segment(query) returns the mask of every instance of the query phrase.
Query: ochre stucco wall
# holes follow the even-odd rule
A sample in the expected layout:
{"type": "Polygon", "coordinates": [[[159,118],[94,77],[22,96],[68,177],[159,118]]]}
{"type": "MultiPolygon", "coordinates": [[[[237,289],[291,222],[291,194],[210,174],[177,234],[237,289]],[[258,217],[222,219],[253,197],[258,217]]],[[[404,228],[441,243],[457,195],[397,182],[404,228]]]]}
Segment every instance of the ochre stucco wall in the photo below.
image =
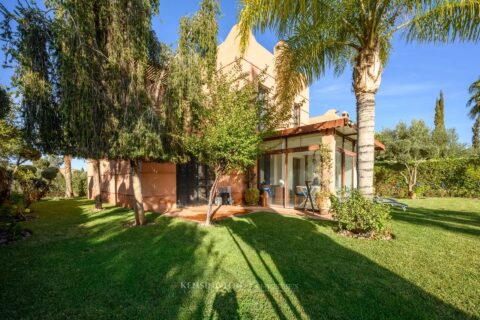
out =
{"type": "MultiPolygon", "coordinates": [[[[227,72],[231,70],[234,66],[236,61],[240,58],[240,64],[242,71],[247,72],[251,78],[254,77],[263,71],[266,73],[263,85],[268,89],[272,89],[272,97],[276,90],[275,53],[270,52],[257,41],[251,32],[248,46],[242,55],[240,48],[239,30],[238,25],[234,25],[227,36],[225,41],[220,44],[217,49],[217,67],[227,72]]],[[[294,102],[302,104],[300,116],[300,125],[304,125],[309,124],[309,89],[307,85],[296,97],[294,102]]]]}
{"type": "MultiPolygon", "coordinates": [[[[160,163],[144,162],[142,168],[142,189],[144,197],[144,208],[151,211],[162,212],[174,209],[176,204],[176,168],[175,164],[169,163],[160,163]]],[[[102,160],[100,166],[102,199],[106,202],[124,207],[131,207],[133,199],[133,189],[131,188],[130,169],[129,163],[125,161],[116,161],[102,160]]],[[[89,198],[92,198],[92,186],[93,188],[92,176],[93,170],[90,162],[88,162],[88,191],[89,198]]]]}

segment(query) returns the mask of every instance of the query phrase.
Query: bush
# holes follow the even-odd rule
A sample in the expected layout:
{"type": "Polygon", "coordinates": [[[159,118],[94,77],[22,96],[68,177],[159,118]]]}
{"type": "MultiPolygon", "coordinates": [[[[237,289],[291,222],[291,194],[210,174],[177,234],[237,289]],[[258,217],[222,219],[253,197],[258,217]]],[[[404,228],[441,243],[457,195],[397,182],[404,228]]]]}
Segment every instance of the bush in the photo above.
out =
{"type": "MultiPolygon", "coordinates": [[[[421,163],[418,169],[417,185],[415,187],[415,192],[418,196],[435,197],[471,197],[476,198],[480,197],[480,158],[459,158],[457,159],[429,160],[421,163]]],[[[403,198],[408,196],[406,183],[400,173],[404,169],[400,165],[393,163],[377,162],[375,165],[375,189],[377,194],[381,196],[387,196],[403,198]]]]}
{"type": "Polygon", "coordinates": [[[85,197],[87,194],[87,182],[88,178],[87,176],[87,172],[83,170],[74,170],[73,172],[72,183],[73,191],[75,195],[81,197],[85,197]]]}
{"type": "Polygon", "coordinates": [[[260,193],[258,189],[256,188],[249,188],[251,189],[247,189],[245,193],[245,201],[247,205],[253,205],[251,206],[258,205],[260,197],[260,193]]]}
{"type": "Polygon", "coordinates": [[[32,202],[38,201],[46,195],[49,189],[49,185],[46,180],[42,178],[38,178],[35,174],[37,170],[34,166],[20,166],[15,174],[15,178],[20,186],[23,194],[25,207],[28,208],[32,202]]]}
{"type": "Polygon", "coordinates": [[[24,231],[18,224],[15,215],[13,208],[9,205],[2,205],[0,208],[0,244],[4,244],[18,240],[22,238],[24,231]]]}
{"type": "Polygon", "coordinates": [[[58,173],[59,173],[59,169],[55,167],[48,167],[41,171],[41,177],[49,181],[50,182],[54,179],[55,179],[58,173]]]}
{"type": "Polygon", "coordinates": [[[387,222],[390,218],[390,207],[386,205],[376,203],[362,196],[358,190],[353,190],[348,197],[339,198],[335,196],[331,197],[332,209],[340,230],[346,230],[357,234],[368,233],[372,236],[386,232],[387,222]]]}

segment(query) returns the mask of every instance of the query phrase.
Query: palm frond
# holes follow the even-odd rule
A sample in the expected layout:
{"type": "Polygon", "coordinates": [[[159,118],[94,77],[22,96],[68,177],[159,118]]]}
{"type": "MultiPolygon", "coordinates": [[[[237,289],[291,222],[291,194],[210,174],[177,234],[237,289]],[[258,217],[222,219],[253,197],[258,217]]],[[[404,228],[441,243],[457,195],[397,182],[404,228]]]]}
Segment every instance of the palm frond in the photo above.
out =
{"type": "Polygon", "coordinates": [[[417,6],[412,7],[413,18],[404,24],[405,28],[404,35],[409,42],[415,41],[422,42],[449,42],[457,40],[464,41],[473,41],[475,42],[480,40],[480,0],[457,0],[417,1],[417,6]]]}
{"type": "Polygon", "coordinates": [[[242,51],[247,47],[250,33],[257,30],[263,32],[268,28],[276,31],[279,38],[284,38],[299,24],[301,17],[310,16],[313,14],[318,15],[329,9],[330,1],[326,0],[318,0],[314,1],[310,0],[241,0],[241,11],[239,17],[240,41],[242,51]]]}
{"type": "Polygon", "coordinates": [[[475,119],[476,117],[480,117],[480,77],[477,81],[473,82],[471,86],[469,88],[469,92],[471,96],[467,103],[467,107],[471,108],[469,112],[469,115],[471,119],[475,119]]]}

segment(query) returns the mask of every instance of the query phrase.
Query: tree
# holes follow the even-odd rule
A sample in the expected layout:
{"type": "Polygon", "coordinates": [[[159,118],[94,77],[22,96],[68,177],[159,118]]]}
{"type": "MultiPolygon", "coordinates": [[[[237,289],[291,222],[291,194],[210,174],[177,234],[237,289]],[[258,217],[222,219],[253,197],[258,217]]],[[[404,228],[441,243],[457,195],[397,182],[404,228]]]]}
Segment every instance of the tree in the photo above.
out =
{"type": "Polygon", "coordinates": [[[472,129],[472,148],[477,151],[480,150],[480,116],[477,116],[476,120],[472,129]]]}
{"type": "Polygon", "coordinates": [[[400,122],[394,130],[386,129],[379,133],[378,137],[385,145],[385,151],[380,152],[376,159],[399,162],[405,169],[401,174],[405,181],[408,187],[408,193],[411,198],[415,198],[415,187],[417,182],[418,168],[421,162],[435,157],[438,151],[438,147],[434,142],[432,138],[432,133],[430,129],[423,120],[412,120],[409,128],[404,122],[400,122]]]}
{"type": "Polygon", "coordinates": [[[270,123],[264,123],[267,117],[258,116],[265,113],[265,101],[257,99],[260,77],[253,81],[248,81],[248,74],[241,73],[239,65],[233,71],[224,74],[220,71],[214,74],[205,93],[202,111],[199,120],[202,124],[202,129],[186,137],[185,144],[187,149],[199,162],[207,165],[213,170],[214,180],[209,192],[207,217],[205,223],[210,226],[213,216],[213,204],[220,178],[235,171],[242,171],[255,164],[260,152],[260,145],[266,132],[257,130],[261,127],[265,128],[270,123]]]}
{"type": "Polygon", "coordinates": [[[13,158],[13,167],[9,173],[5,169],[5,173],[1,175],[8,180],[3,182],[6,187],[6,192],[7,197],[11,195],[11,190],[15,175],[19,167],[24,163],[28,161],[34,161],[39,159],[41,155],[39,151],[27,145],[20,130],[15,123],[14,106],[7,91],[2,87],[0,87],[0,101],[1,105],[0,120],[0,161],[8,165],[13,158]]]}
{"type": "Polygon", "coordinates": [[[10,98],[7,91],[4,87],[0,85],[0,119],[4,119],[8,116],[11,111],[11,103],[10,98]]]}
{"type": "Polygon", "coordinates": [[[467,103],[467,107],[470,107],[469,115],[471,119],[475,119],[474,127],[473,125],[472,130],[472,148],[479,151],[480,144],[479,140],[480,130],[480,77],[477,81],[473,82],[469,88],[469,92],[471,96],[467,103]]]}
{"type": "Polygon", "coordinates": [[[71,165],[72,157],[71,155],[65,155],[64,158],[64,167],[61,171],[64,177],[65,181],[65,198],[71,198],[73,197],[72,176],[72,169],[71,165]]]}
{"type": "Polygon", "coordinates": [[[404,0],[400,1],[360,0],[301,0],[297,1],[243,0],[244,5],[239,18],[242,45],[245,49],[252,28],[263,30],[270,28],[275,30],[280,38],[286,39],[277,59],[277,89],[280,90],[279,98],[282,104],[292,105],[294,94],[300,92],[304,86],[322,75],[328,67],[333,67],[336,74],[341,74],[349,63],[354,71],[352,85],[357,101],[358,142],[357,170],[358,174],[358,186],[362,194],[372,197],[373,191],[375,98],[381,82],[381,78],[391,50],[393,36],[399,32],[408,42],[416,41],[422,42],[476,41],[480,40],[480,0],[450,0],[432,1],[404,0]]]}
{"type": "MultiPolygon", "coordinates": [[[[12,63],[15,71],[12,82],[17,89],[17,93],[21,98],[19,117],[23,120],[21,130],[27,144],[38,149],[44,153],[66,153],[66,161],[72,158],[70,154],[72,147],[64,128],[64,122],[59,108],[58,67],[57,29],[49,14],[37,7],[35,3],[25,2],[19,2],[14,12],[9,12],[4,6],[0,6],[0,11],[4,17],[1,26],[3,31],[0,38],[5,44],[6,60],[12,63]],[[14,31],[12,28],[12,21],[17,25],[14,31]]],[[[71,174],[67,169],[65,179],[67,192],[66,197],[71,197],[71,174]]]]}
{"type": "MultiPolygon", "coordinates": [[[[142,160],[164,160],[168,158],[164,142],[165,138],[162,111],[150,96],[149,87],[157,87],[156,71],[147,79],[150,58],[155,68],[158,48],[164,48],[158,44],[151,28],[151,16],[158,12],[159,0],[119,1],[95,1],[53,0],[47,2],[48,8],[54,15],[42,12],[34,4],[18,5],[15,14],[11,14],[2,5],[2,11],[6,18],[3,27],[5,38],[9,40],[7,51],[12,51],[12,56],[18,63],[19,89],[28,88],[21,92],[23,100],[28,101],[24,118],[27,135],[32,142],[45,144],[46,138],[42,134],[53,123],[53,128],[61,131],[62,140],[59,148],[66,157],[65,163],[67,167],[72,156],[92,159],[94,170],[94,192],[96,209],[101,209],[99,159],[106,158],[117,160],[130,159],[132,167],[132,183],[135,195],[135,219],[137,224],[145,224],[139,174],[142,160]],[[44,120],[34,111],[43,110],[52,110],[53,117],[49,122],[44,120]],[[10,23],[13,19],[18,25],[16,33],[12,33],[10,23]],[[30,83],[25,75],[33,74],[34,81],[30,83]],[[27,99],[30,95],[39,99],[27,99]],[[39,52],[38,57],[30,52],[39,52]],[[59,122],[54,116],[60,115],[59,122]],[[37,116],[29,117],[29,112],[37,116]],[[37,107],[41,102],[43,107],[37,107]]],[[[47,153],[54,151],[47,147],[41,150],[47,153]]],[[[66,182],[70,181],[67,168],[66,182]]]]}
{"type": "Polygon", "coordinates": [[[434,121],[434,128],[432,137],[439,147],[440,156],[443,156],[445,154],[448,140],[447,132],[445,126],[444,102],[444,98],[443,91],[440,91],[440,96],[436,101],[434,121]]]}

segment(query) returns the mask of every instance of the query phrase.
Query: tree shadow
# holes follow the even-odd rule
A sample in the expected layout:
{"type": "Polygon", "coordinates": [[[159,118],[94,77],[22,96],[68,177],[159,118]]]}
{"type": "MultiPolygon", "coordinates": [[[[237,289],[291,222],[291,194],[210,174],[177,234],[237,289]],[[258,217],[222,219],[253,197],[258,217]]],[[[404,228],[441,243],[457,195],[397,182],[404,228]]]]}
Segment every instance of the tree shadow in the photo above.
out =
{"type": "Polygon", "coordinates": [[[1,259],[1,269],[12,270],[16,269],[15,261],[21,261],[26,256],[35,261],[36,266],[31,265],[26,273],[15,272],[5,276],[0,276],[0,287],[9,289],[2,293],[2,305],[10,307],[2,309],[2,318],[32,317],[53,318],[137,318],[172,319],[203,315],[206,305],[205,292],[187,287],[183,283],[211,279],[222,260],[221,254],[215,251],[213,241],[204,237],[208,233],[196,223],[190,223],[154,214],[147,215],[152,224],[140,227],[129,228],[124,225],[133,218],[131,211],[121,208],[109,208],[99,212],[91,211],[93,200],[67,200],[58,202],[48,211],[43,203],[38,204],[41,215],[33,227],[38,231],[34,240],[9,249],[1,259]]]}
{"type": "Polygon", "coordinates": [[[302,318],[329,319],[401,319],[465,318],[472,317],[432,295],[415,285],[358,253],[340,245],[326,234],[319,231],[319,226],[326,226],[325,222],[275,215],[254,215],[221,221],[221,225],[229,229],[232,238],[251,272],[266,296],[266,301],[279,319],[302,318]]]}
{"type": "Polygon", "coordinates": [[[151,223],[143,227],[127,228],[124,223],[134,220],[131,211],[123,208],[107,207],[104,211],[94,212],[92,200],[76,199],[55,202],[55,206],[48,202],[37,203],[39,218],[28,222],[35,231],[33,237],[7,248],[0,248],[0,295],[2,302],[2,318],[109,318],[196,319],[207,317],[214,319],[263,318],[362,319],[383,318],[396,319],[468,318],[468,315],[362,255],[344,246],[320,229],[333,226],[333,222],[312,220],[264,213],[253,214],[220,221],[216,227],[208,228],[181,220],[148,213],[147,218],[151,223]],[[242,283],[237,287],[215,290],[194,287],[195,283],[235,282],[252,281],[254,285],[242,283]]]}
{"type": "Polygon", "coordinates": [[[409,207],[406,212],[395,210],[392,214],[392,218],[398,221],[402,221],[418,225],[437,227],[451,232],[467,234],[467,235],[480,236],[480,216],[478,213],[470,212],[445,210],[420,208],[416,207],[409,207]]]}

